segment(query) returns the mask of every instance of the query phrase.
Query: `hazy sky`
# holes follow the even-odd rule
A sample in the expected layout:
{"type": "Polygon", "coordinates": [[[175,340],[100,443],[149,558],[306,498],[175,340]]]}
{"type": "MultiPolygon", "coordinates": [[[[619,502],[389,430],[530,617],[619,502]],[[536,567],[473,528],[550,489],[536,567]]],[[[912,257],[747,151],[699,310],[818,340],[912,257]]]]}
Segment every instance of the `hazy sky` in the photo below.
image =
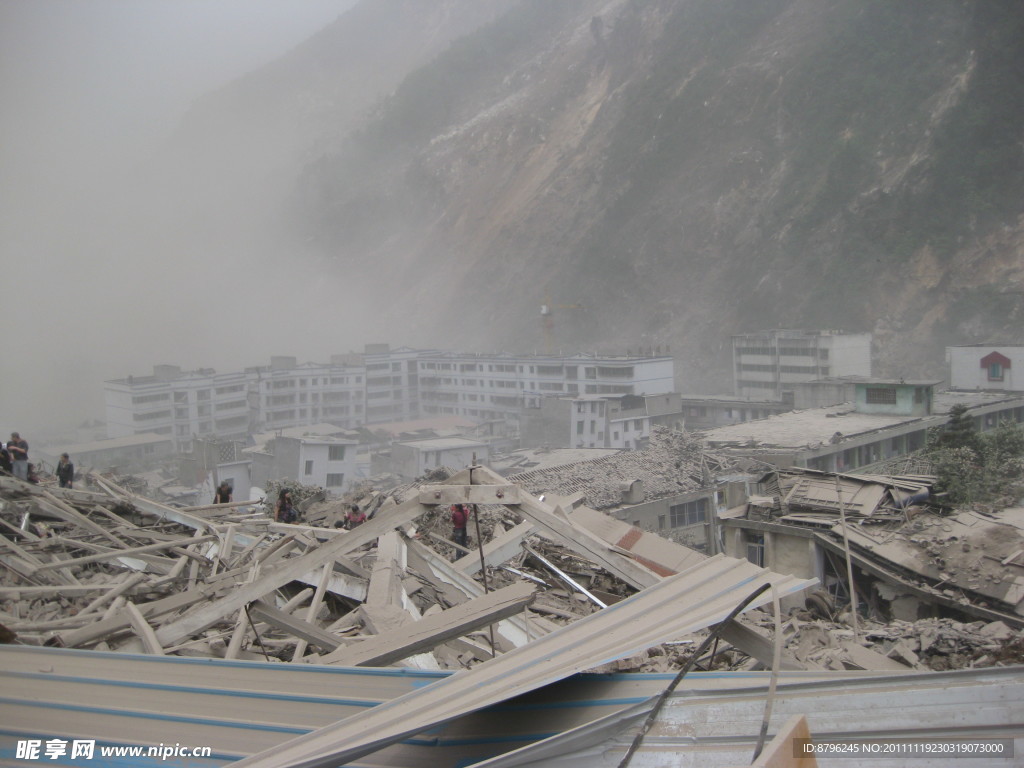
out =
{"type": "MultiPolygon", "coordinates": [[[[29,441],[46,427],[102,415],[102,379],[147,372],[155,362],[230,369],[266,361],[253,353],[314,354],[270,324],[264,332],[259,321],[281,286],[291,284],[287,265],[263,259],[264,269],[242,270],[252,257],[247,240],[212,226],[206,241],[186,233],[177,238],[167,216],[154,225],[150,208],[138,201],[137,168],[162,147],[193,100],[286,53],[353,5],[356,0],[0,0],[0,267],[5,326],[1,346],[4,372],[0,385],[0,435],[19,429],[29,441]]],[[[330,306],[325,286],[312,283],[302,298],[305,305],[330,306]]],[[[175,201],[156,199],[156,208],[173,208],[175,201]]]]}

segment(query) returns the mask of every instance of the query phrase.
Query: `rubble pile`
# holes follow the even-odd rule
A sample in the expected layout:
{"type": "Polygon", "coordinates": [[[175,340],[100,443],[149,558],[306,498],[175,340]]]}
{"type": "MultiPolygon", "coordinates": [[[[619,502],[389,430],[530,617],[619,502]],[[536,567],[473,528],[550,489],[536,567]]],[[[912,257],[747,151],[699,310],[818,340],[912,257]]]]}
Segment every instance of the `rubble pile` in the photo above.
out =
{"type": "MultiPolygon", "coordinates": [[[[476,526],[471,523],[470,551],[452,545],[449,504],[426,506],[417,503],[418,485],[336,501],[325,500],[319,489],[288,485],[306,511],[299,525],[272,522],[272,512],[262,500],[176,509],[131,492],[110,479],[90,474],[87,489],[60,490],[0,478],[0,564],[0,626],[21,644],[259,660],[330,662],[333,655],[346,660],[345,647],[370,635],[399,636],[409,621],[480,601],[484,618],[459,641],[442,632],[429,658],[409,652],[407,662],[427,668],[461,668],[489,658],[488,614],[496,621],[508,615],[508,607],[491,607],[498,593],[515,593],[512,604],[520,615],[530,615],[530,633],[536,636],[587,615],[635,591],[571,549],[535,534],[523,537],[523,547],[500,564],[488,565],[486,580],[479,576],[476,526]],[[371,521],[349,532],[333,526],[352,502],[366,512],[371,521]],[[404,525],[385,524],[372,531],[374,516],[413,507],[404,525]],[[471,584],[457,589],[436,574],[457,568],[471,584]]],[[[485,545],[507,535],[524,521],[501,504],[479,504],[480,533],[485,545]]]]}
{"type": "Polygon", "coordinates": [[[726,460],[703,452],[703,438],[692,433],[682,433],[660,426],[653,426],[649,447],[642,451],[626,452],[603,458],[512,475],[509,479],[536,494],[551,493],[567,496],[580,493],[587,505],[595,509],[605,509],[622,504],[624,490],[640,479],[647,498],[657,498],[703,488],[708,477],[725,470],[729,465],[726,460]]]}
{"type": "MultiPolygon", "coordinates": [[[[896,621],[881,623],[861,618],[858,623],[859,637],[848,622],[831,622],[819,619],[809,620],[806,612],[797,612],[783,623],[784,649],[810,668],[892,670],[909,669],[942,671],[957,669],[1002,666],[1024,662],[1024,630],[1015,630],[1001,621],[965,623],[946,618],[923,619],[914,622],[896,621]]],[[[761,612],[753,612],[743,619],[769,635],[774,625],[772,618],[761,612]]]]}

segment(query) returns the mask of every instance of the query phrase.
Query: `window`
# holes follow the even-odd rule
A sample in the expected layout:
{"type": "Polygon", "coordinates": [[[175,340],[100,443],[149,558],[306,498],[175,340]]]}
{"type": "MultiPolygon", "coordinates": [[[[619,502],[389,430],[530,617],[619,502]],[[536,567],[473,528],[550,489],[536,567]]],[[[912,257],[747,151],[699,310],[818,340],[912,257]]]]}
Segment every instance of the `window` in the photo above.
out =
{"type": "Polygon", "coordinates": [[[892,387],[866,387],[866,402],[869,404],[886,404],[893,405],[897,403],[897,396],[896,389],[892,387]]]}
{"type": "Polygon", "coordinates": [[[638,431],[642,431],[643,427],[643,419],[634,419],[634,429],[638,431]]]}
{"type": "Polygon", "coordinates": [[[134,421],[149,421],[159,419],[170,418],[171,414],[171,410],[165,410],[141,414],[135,413],[132,417],[134,421]]]}
{"type": "Polygon", "coordinates": [[[305,460],[305,476],[309,476],[313,474],[313,468],[314,464],[313,460],[305,460]]]}
{"type": "Polygon", "coordinates": [[[697,525],[705,523],[707,519],[707,498],[702,498],[694,501],[673,505],[669,508],[671,527],[676,528],[697,525]]]}
{"type": "Polygon", "coordinates": [[[764,537],[762,533],[757,533],[749,531],[746,534],[747,540],[746,544],[748,561],[760,567],[764,567],[764,537]]]}
{"type": "MultiPolygon", "coordinates": [[[[169,394],[163,393],[164,394],[159,394],[136,396],[132,397],[132,404],[135,405],[143,404],[153,402],[165,401],[169,399],[169,394]]],[[[186,398],[181,400],[176,397],[175,402],[187,402],[186,398]]]]}
{"type": "Polygon", "coordinates": [[[582,435],[584,431],[584,421],[578,421],[576,425],[576,434],[582,435]]]}
{"type": "Polygon", "coordinates": [[[991,362],[988,367],[988,381],[1003,381],[1004,377],[1003,366],[1000,362],[991,362]]]}
{"type": "Polygon", "coordinates": [[[326,477],[326,483],[327,487],[341,487],[344,483],[344,473],[328,473],[326,477]]]}
{"type": "Polygon", "coordinates": [[[328,459],[331,461],[339,461],[344,460],[345,449],[345,445],[331,445],[328,450],[328,459]]]}
{"type": "Polygon", "coordinates": [[[666,519],[665,515],[658,515],[658,526],[659,530],[664,530],[666,525],[666,519]]]}

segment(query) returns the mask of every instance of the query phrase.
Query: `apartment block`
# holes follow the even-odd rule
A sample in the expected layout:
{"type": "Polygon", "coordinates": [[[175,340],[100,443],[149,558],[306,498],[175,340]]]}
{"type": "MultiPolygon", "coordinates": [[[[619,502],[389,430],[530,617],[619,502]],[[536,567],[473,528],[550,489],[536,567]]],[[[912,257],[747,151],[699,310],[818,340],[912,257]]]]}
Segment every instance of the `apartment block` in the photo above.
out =
{"type": "Polygon", "coordinates": [[[424,415],[452,414],[466,416],[483,420],[508,418],[517,420],[523,410],[540,408],[542,400],[552,396],[657,394],[671,392],[674,386],[674,364],[671,357],[524,356],[439,353],[422,357],[419,362],[420,405],[424,415]]]}
{"type": "Polygon", "coordinates": [[[754,400],[770,400],[793,403],[795,384],[808,381],[849,376],[871,377],[871,334],[849,334],[839,331],[817,331],[775,329],[732,336],[734,388],[736,397],[754,400]]]}
{"type": "Polygon", "coordinates": [[[108,438],[117,438],[148,433],[170,437],[177,452],[190,450],[193,437],[216,435],[228,439],[245,437],[249,433],[250,419],[248,376],[243,372],[218,374],[210,368],[184,373],[178,366],[157,365],[152,376],[126,378],[105,382],[105,396],[108,438]]]}
{"type": "Polygon", "coordinates": [[[327,422],[349,429],[365,423],[365,369],[360,361],[339,356],[329,364],[309,363],[299,365],[293,357],[273,357],[270,366],[246,369],[254,402],[252,432],[276,430],[322,422],[327,422]]]}
{"type": "Polygon", "coordinates": [[[245,439],[246,435],[326,422],[348,429],[368,424],[403,422],[446,415],[467,417],[479,422],[505,420],[517,423],[523,409],[537,409],[546,396],[648,395],[671,392],[675,378],[672,357],[601,357],[595,356],[551,357],[450,353],[371,343],[360,353],[332,356],[330,363],[298,363],[294,356],[273,356],[268,364],[221,375],[210,369],[186,372],[174,365],[156,365],[152,376],[118,379],[104,383],[109,438],[148,433],[170,436],[177,452],[189,452],[195,438],[245,439]]]}

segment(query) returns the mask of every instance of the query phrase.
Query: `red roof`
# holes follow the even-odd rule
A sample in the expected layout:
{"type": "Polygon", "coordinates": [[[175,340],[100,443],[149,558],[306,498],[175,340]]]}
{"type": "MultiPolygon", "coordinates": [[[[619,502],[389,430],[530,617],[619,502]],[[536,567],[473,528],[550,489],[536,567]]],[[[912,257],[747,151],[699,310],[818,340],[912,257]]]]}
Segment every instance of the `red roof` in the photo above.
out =
{"type": "Polygon", "coordinates": [[[1011,367],[1011,360],[997,351],[993,351],[980,360],[980,368],[987,368],[994,364],[999,364],[1002,368],[1007,369],[1011,367]]]}

